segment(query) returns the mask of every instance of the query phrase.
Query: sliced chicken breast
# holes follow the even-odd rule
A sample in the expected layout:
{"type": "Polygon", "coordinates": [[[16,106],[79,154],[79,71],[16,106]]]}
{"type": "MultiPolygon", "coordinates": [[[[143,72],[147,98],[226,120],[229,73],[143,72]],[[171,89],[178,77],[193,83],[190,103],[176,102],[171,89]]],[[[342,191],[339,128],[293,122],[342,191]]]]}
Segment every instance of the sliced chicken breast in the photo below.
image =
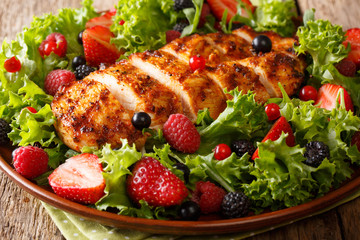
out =
{"type": "Polygon", "coordinates": [[[85,146],[93,147],[97,149],[106,143],[110,143],[113,149],[121,146],[121,139],[127,139],[130,144],[135,143],[138,148],[144,145],[146,138],[142,133],[134,128],[131,122],[131,118],[133,113],[125,109],[120,103],[110,92],[105,85],[93,80],[83,80],[81,81],[75,81],[62,87],[55,96],[51,105],[54,114],[57,120],[54,125],[60,138],[67,146],[76,151],[80,151],[85,146]]]}
{"type": "Polygon", "coordinates": [[[191,121],[195,121],[198,111],[202,109],[208,108],[212,118],[216,119],[219,114],[226,108],[226,98],[221,88],[205,75],[195,72],[194,74],[187,63],[185,64],[173,56],[163,51],[145,51],[147,52],[134,54],[129,57],[130,63],[139,68],[168,87],[178,95],[182,102],[184,114],[188,116],[191,121]]]}
{"type": "Polygon", "coordinates": [[[110,91],[125,109],[135,112],[145,112],[149,114],[151,118],[151,128],[161,128],[171,114],[176,113],[182,113],[182,107],[181,102],[177,95],[167,87],[157,81],[144,72],[128,63],[129,62],[124,60],[106,69],[97,71],[90,74],[86,79],[91,79],[106,85],[110,91]]]}

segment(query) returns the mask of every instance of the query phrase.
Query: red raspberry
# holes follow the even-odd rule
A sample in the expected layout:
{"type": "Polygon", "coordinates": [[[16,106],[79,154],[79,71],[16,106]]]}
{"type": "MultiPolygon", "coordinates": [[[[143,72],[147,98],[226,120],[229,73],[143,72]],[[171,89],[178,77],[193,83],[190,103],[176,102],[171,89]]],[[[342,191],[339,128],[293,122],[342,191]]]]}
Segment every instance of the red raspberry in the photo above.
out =
{"type": "Polygon", "coordinates": [[[31,179],[35,178],[35,177],[39,176],[47,171],[48,162],[49,158],[47,153],[42,149],[37,147],[31,146],[27,146],[25,147],[19,147],[13,151],[13,164],[17,172],[26,178],[31,179]]]}
{"type": "Polygon", "coordinates": [[[44,88],[46,93],[51,95],[54,96],[59,88],[61,86],[65,84],[76,80],[74,73],[68,70],[57,69],[52,71],[46,76],[44,84],[44,88]]]}
{"type": "Polygon", "coordinates": [[[207,182],[199,181],[196,185],[196,189],[192,196],[192,201],[193,201],[199,204],[202,213],[206,214],[219,212],[221,209],[221,204],[223,199],[226,194],[225,190],[208,181],[207,182]]]}
{"type": "Polygon", "coordinates": [[[337,70],[343,75],[348,77],[352,77],[355,76],[356,72],[356,64],[350,60],[344,59],[336,65],[337,70]]]}
{"type": "Polygon", "coordinates": [[[172,147],[179,151],[187,153],[193,153],[197,151],[200,145],[200,135],[197,130],[193,124],[185,115],[181,114],[172,114],[165,123],[163,127],[163,133],[166,140],[172,147]]]}
{"type": "Polygon", "coordinates": [[[169,206],[180,205],[184,199],[188,196],[188,191],[184,183],[178,177],[165,167],[156,159],[149,157],[144,157],[136,163],[131,176],[127,180],[127,191],[131,199],[137,203],[141,200],[145,200],[150,206],[162,206],[167,207],[169,206]]]}
{"type": "Polygon", "coordinates": [[[40,54],[44,59],[44,56],[48,56],[53,52],[59,56],[59,57],[63,57],[66,55],[67,47],[67,42],[65,38],[61,33],[55,33],[57,32],[53,33],[52,33],[46,37],[46,38],[40,45],[38,49],[39,49],[40,54]]]}
{"type": "Polygon", "coordinates": [[[19,60],[14,56],[10,58],[5,60],[4,63],[4,67],[7,72],[11,72],[12,73],[17,72],[21,70],[21,64],[20,60],[19,60]]]}
{"type": "Polygon", "coordinates": [[[181,35],[182,34],[178,31],[174,30],[168,30],[166,33],[166,42],[168,43],[180,37],[181,35]]]}

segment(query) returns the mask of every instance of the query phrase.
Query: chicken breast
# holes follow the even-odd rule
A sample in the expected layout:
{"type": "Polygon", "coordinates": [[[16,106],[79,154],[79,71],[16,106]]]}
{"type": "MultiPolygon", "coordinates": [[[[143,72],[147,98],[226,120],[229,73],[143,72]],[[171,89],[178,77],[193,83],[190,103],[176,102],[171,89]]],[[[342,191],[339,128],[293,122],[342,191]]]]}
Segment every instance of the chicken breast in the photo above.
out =
{"type": "Polygon", "coordinates": [[[85,146],[93,147],[97,149],[106,143],[110,143],[113,149],[121,146],[121,139],[127,139],[130,145],[134,143],[139,148],[144,145],[146,138],[142,133],[134,128],[131,123],[131,119],[133,112],[126,110],[114,96],[110,92],[105,85],[93,80],[83,80],[81,81],[75,81],[62,87],[55,96],[51,105],[54,114],[57,120],[54,126],[60,138],[67,146],[76,151],[80,151],[85,146]]]}
{"type": "Polygon", "coordinates": [[[197,72],[193,73],[188,64],[185,64],[173,56],[163,51],[145,51],[147,52],[134,54],[129,57],[130,63],[139,68],[157,80],[171,89],[181,99],[184,113],[191,121],[195,121],[199,110],[207,108],[209,111],[212,118],[216,119],[219,114],[226,108],[226,98],[221,88],[205,75],[197,72]]]}
{"type": "Polygon", "coordinates": [[[124,60],[106,69],[93,72],[85,79],[91,79],[106,85],[112,94],[120,103],[125,109],[135,112],[145,112],[149,114],[151,118],[151,128],[161,128],[171,114],[176,113],[182,113],[182,107],[181,102],[175,93],[168,88],[139,69],[128,63],[129,62],[124,60]]]}

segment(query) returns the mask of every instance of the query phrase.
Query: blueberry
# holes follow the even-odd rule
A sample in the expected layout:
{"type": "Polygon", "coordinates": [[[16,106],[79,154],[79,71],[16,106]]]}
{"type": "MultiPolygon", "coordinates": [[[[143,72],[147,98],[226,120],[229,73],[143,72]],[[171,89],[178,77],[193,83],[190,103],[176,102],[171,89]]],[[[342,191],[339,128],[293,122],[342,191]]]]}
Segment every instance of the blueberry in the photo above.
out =
{"type": "Polygon", "coordinates": [[[252,42],[252,46],[256,53],[261,53],[259,52],[265,53],[270,52],[272,48],[272,43],[269,37],[268,37],[264,35],[259,35],[255,37],[252,42]]]}
{"type": "Polygon", "coordinates": [[[81,31],[78,35],[77,40],[80,45],[83,45],[83,31],[81,31]]]}
{"type": "Polygon", "coordinates": [[[72,63],[72,68],[75,70],[78,66],[82,65],[86,65],[86,60],[84,56],[77,56],[73,58],[72,63]]]}
{"type": "Polygon", "coordinates": [[[148,113],[142,112],[138,112],[134,114],[131,121],[133,125],[136,129],[141,130],[145,128],[148,128],[151,124],[151,118],[148,113]]]}
{"type": "Polygon", "coordinates": [[[179,209],[179,215],[182,220],[191,221],[197,221],[201,214],[201,210],[198,204],[192,201],[187,201],[183,203],[182,203],[179,209]]]}
{"type": "Polygon", "coordinates": [[[190,171],[189,169],[185,164],[181,163],[176,163],[172,166],[175,167],[177,169],[182,171],[183,173],[185,183],[188,183],[189,179],[190,171]]]}

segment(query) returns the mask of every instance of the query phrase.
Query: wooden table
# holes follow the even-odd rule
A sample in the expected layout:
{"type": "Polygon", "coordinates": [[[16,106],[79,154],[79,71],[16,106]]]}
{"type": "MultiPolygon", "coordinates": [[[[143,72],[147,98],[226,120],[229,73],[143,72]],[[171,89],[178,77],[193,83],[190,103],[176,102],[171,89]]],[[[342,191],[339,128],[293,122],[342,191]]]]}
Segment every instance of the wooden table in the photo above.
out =
{"type": "MultiPolygon", "coordinates": [[[[7,240],[27,240],[32,239],[57,240],[64,239],[60,232],[54,224],[38,200],[27,193],[14,184],[4,173],[0,172],[0,239],[7,240]]],[[[360,198],[357,199],[318,216],[312,217],[272,231],[252,237],[251,239],[302,239],[360,239],[358,234],[360,223],[360,198]]],[[[15,34],[21,30],[23,26],[29,26],[33,15],[40,15],[47,12],[56,12],[56,9],[64,7],[79,7],[80,0],[2,0],[0,10],[0,41],[6,38],[10,40],[15,38],[15,34]]],[[[299,4],[300,9],[317,8],[316,14],[317,18],[329,18],[333,23],[342,24],[345,29],[351,27],[360,27],[360,10],[358,0],[299,0],[299,4]]],[[[108,9],[115,4],[116,0],[94,0],[94,6],[99,10],[103,10],[108,9]]]]}

